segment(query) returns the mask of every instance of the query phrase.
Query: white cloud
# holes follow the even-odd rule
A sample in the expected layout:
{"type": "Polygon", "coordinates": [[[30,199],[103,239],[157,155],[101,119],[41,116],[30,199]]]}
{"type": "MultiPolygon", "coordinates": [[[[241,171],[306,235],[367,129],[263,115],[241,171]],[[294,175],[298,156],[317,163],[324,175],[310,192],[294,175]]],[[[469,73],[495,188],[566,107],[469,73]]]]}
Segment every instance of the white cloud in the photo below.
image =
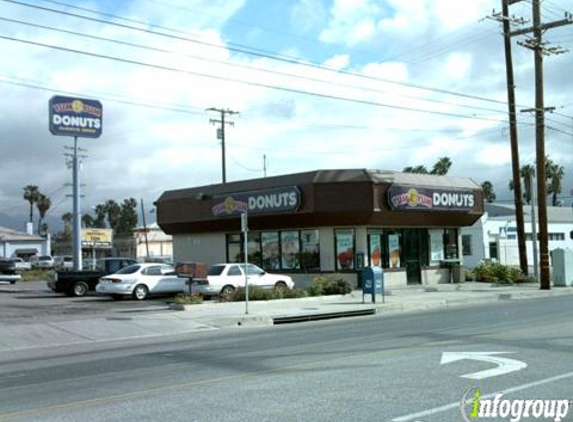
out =
{"type": "Polygon", "coordinates": [[[381,12],[381,8],[372,0],[335,0],[330,10],[331,20],[326,29],[324,29],[320,35],[320,40],[327,43],[338,43],[353,46],[371,40],[375,33],[375,21],[381,12]]]}

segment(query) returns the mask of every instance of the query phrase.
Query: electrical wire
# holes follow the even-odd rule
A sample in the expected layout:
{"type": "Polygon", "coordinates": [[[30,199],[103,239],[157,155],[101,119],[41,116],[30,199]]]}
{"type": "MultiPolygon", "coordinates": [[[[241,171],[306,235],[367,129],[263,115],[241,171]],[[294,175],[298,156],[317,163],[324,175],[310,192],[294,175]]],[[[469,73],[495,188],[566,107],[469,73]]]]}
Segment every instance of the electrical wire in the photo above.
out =
{"type": "MultiPolygon", "coordinates": [[[[272,89],[295,94],[310,95],[318,98],[345,101],[353,103],[413,112],[425,113],[450,117],[479,120],[502,122],[507,121],[504,119],[497,119],[473,116],[456,113],[444,112],[433,110],[426,110],[417,108],[387,104],[374,101],[345,97],[313,91],[307,91],[299,89],[267,84],[228,77],[204,73],[144,62],[118,57],[69,48],[51,44],[38,42],[0,35],[0,39],[8,40],[25,44],[48,48],[60,51],[82,55],[97,58],[110,60],[128,64],[189,75],[237,83],[261,88],[272,89]]],[[[4,1],[12,1],[10,0],[1,0],[4,1]]]]}

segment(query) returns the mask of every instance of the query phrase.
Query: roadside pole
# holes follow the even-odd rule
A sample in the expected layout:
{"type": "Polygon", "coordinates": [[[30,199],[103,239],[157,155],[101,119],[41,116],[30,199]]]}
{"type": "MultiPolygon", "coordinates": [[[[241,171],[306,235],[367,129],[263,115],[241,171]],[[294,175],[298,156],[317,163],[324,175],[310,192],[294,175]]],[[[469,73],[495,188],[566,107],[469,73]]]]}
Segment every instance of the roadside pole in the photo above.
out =
{"type": "Polygon", "coordinates": [[[74,270],[78,271],[82,270],[81,229],[81,219],[80,196],[79,166],[78,151],[78,137],[74,135],[73,166],[73,256],[74,270]]]}
{"type": "Polygon", "coordinates": [[[244,241],[244,273],[245,281],[244,279],[245,285],[245,314],[249,314],[248,307],[249,294],[248,279],[248,274],[247,270],[248,264],[248,215],[247,211],[241,212],[241,228],[243,233],[244,241]]]}

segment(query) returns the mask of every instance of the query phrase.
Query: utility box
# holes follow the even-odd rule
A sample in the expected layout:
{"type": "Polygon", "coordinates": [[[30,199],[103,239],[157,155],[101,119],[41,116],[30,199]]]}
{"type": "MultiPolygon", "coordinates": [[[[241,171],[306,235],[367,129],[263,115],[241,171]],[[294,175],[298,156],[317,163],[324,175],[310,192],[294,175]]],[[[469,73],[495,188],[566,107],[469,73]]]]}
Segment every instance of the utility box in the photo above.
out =
{"type": "Polygon", "coordinates": [[[363,300],[363,304],[365,294],[370,294],[373,303],[377,302],[376,301],[376,295],[378,294],[382,295],[382,302],[385,302],[384,285],[384,276],[382,268],[374,266],[372,267],[367,267],[363,268],[362,273],[362,280],[363,300]]]}
{"type": "Polygon", "coordinates": [[[553,282],[554,286],[562,287],[573,286],[573,250],[560,248],[552,251],[553,277],[553,282]]]}

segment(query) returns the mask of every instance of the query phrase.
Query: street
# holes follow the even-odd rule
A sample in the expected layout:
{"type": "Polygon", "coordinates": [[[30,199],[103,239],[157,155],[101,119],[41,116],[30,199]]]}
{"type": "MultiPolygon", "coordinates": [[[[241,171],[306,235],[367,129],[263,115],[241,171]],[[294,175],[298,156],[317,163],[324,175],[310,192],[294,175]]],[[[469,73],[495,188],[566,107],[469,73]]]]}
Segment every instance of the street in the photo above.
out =
{"type": "MultiPolygon", "coordinates": [[[[15,355],[5,352],[0,357],[0,421],[296,421],[352,421],[371,420],[405,422],[461,421],[461,398],[471,389],[478,389],[483,397],[498,392],[506,392],[505,399],[573,399],[573,362],[571,358],[573,335],[571,298],[556,298],[491,304],[421,313],[366,317],[259,328],[201,332],[175,337],[117,342],[88,348],[81,346],[54,351],[47,349],[22,351],[15,355]],[[462,352],[487,353],[505,351],[486,362],[463,355],[459,360],[452,359],[453,354],[462,352]],[[483,379],[461,378],[476,373],[486,374],[483,379]],[[501,358],[511,363],[506,366],[491,362],[501,358]],[[450,363],[442,362],[444,352],[449,353],[450,363]]],[[[573,420],[573,408],[565,419],[573,420]]]]}

